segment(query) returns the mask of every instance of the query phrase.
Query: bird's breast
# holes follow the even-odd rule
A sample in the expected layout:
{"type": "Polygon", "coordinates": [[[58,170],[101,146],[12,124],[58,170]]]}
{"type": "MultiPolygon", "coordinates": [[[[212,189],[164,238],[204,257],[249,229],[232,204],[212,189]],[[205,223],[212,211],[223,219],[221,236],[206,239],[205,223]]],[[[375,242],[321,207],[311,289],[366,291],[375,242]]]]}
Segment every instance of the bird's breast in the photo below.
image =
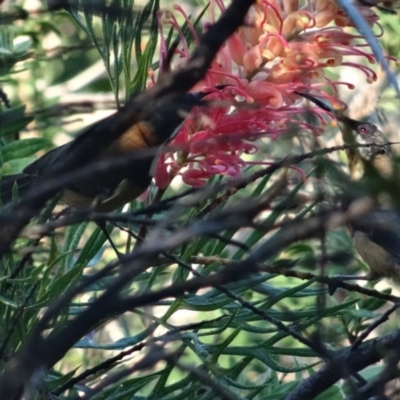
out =
{"type": "Polygon", "coordinates": [[[380,154],[378,155],[377,155],[373,158],[372,163],[374,167],[377,171],[383,178],[388,179],[392,177],[395,171],[394,170],[394,164],[392,158],[390,157],[386,154],[380,154]]]}
{"type": "Polygon", "coordinates": [[[157,139],[155,132],[153,132],[147,124],[143,122],[136,124],[128,129],[120,136],[118,140],[113,143],[105,153],[103,153],[103,156],[108,156],[116,154],[124,154],[137,151],[141,149],[145,149],[150,148],[161,145],[157,139]]]}

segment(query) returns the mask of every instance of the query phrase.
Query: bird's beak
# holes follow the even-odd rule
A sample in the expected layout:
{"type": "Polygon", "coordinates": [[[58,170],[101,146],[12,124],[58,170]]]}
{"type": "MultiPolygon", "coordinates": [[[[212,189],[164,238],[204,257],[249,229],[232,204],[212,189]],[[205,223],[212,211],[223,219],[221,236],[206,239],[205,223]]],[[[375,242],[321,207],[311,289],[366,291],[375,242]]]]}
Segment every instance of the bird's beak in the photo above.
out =
{"type": "Polygon", "coordinates": [[[311,95],[307,93],[295,92],[297,94],[301,96],[315,104],[322,109],[334,115],[338,122],[340,122],[346,127],[356,131],[360,124],[361,125],[365,122],[355,120],[350,118],[346,116],[341,112],[336,110],[330,105],[311,95]]]}

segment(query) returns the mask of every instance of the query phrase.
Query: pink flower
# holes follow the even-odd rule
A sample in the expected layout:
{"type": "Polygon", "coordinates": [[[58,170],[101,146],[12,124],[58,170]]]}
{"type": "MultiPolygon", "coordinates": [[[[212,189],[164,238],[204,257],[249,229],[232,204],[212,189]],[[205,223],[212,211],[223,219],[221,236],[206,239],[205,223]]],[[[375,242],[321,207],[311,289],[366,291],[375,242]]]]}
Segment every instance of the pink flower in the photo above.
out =
{"type": "MultiPolygon", "coordinates": [[[[166,187],[174,176],[180,175],[186,184],[194,186],[203,185],[213,175],[237,177],[246,165],[265,164],[265,160],[245,161],[247,155],[256,153],[259,147],[254,143],[258,138],[267,136],[274,139],[287,132],[290,126],[311,130],[318,135],[322,132],[322,128],[308,125],[301,120],[302,107],[298,105],[301,101],[296,91],[312,91],[315,95],[336,100],[329,94],[329,87],[336,94],[336,85],[346,85],[351,88],[351,83],[330,81],[325,74],[325,69],[345,65],[360,69],[365,73],[367,82],[373,82],[377,77],[373,69],[348,58],[352,56],[361,56],[371,64],[375,61],[362,37],[346,32],[343,28],[352,24],[334,0],[311,0],[301,4],[296,0],[259,0],[251,8],[245,20],[247,24],[240,28],[224,45],[214,60],[205,78],[194,87],[193,91],[211,92],[206,98],[212,106],[194,111],[177,137],[172,142],[170,147],[176,150],[167,152],[160,159],[155,178],[157,187],[166,187]],[[214,87],[219,85],[230,85],[218,90],[214,87]]],[[[189,57],[190,49],[173,13],[166,13],[159,16],[160,32],[164,32],[162,26],[172,27],[180,37],[180,46],[176,50],[178,66],[189,57]]],[[[210,22],[214,21],[225,8],[224,0],[210,0],[210,22]]],[[[359,5],[358,9],[371,26],[377,23],[378,17],[370,7],[359,5]]],[[[182,7],[174,6],[175,11],[181,14],[187,23],[194,42],[198,42],[196,31],[182,7]]],[[[160,50],[164,56],[167,51],[165,38],[162,34],[160,50]]],[[[396,8],[397,1],[382,2],[385,7],[396,8]]],[[[323,111],[313,108],[315,115],[323,122],[323,111]]]]}

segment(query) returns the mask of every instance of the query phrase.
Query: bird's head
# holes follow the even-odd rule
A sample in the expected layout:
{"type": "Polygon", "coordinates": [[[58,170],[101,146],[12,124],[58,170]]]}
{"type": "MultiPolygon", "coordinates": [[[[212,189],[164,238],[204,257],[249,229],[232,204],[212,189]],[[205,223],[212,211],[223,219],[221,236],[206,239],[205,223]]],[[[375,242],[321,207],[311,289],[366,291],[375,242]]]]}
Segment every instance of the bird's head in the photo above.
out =
{"type": "Polygon", "coordinates": [[[387,139],[383,133],[373,124],[369,122],[352,119],[346,116],[341,112],[336,110],[331,106],[307,93],[296,93],[314,103],[322,109],[334,115],[337,120],[342,133],[343,140],[345,144],[359,145],[358,147],[350,148],[346,151],[349,161],[349,166],[352,178],[357,179],[361,178],[364,174],[365,167],[365,163],[369,163],[373,165],[379,174],[387,178],[393,173],[393,168],[391,148],[387,139]]]}
{"type": "Polygon", "coordinates": [[[337,119],[343,133],[343,136],[351,134],[354,144],[361,145],[356,149],[361,157],[362,158],[367,161],[373,161],[374,158],[378,156],[385,155],[391,157],[391,149],[386,137],[377,127],[377,126],[369,122],[354,120],[338,113],[334,113],[337,119]]]}

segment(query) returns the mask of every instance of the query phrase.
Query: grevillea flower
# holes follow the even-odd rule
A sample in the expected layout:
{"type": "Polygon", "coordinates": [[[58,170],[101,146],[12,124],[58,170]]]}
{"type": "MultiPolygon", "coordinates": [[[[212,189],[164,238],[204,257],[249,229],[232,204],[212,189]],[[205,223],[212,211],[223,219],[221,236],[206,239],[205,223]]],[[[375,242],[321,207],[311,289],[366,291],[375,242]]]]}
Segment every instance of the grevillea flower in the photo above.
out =
{"type": "MultiPolygon", "coordinates": [[[[273,139],[286,132],[292,126],[309,129],[319,134],[323,129],[308,125],[301,120],[302,107],[300,98],[295,92],[311,92],[315,95],[334,101],[338,85],[345,85],[352,89],[352,83],[330,81],[326,76],[326,69],[345,65],[360,69],[365,73],[367,82],[374,82],[377,77],[373,69],[352,60],[349,56],[360,56],[373,65],[375,60],[362,36],[350,33],[342,28],[351,26],[351,22],[334,0],[308,0],[302,2],[298,0],[258,0],[251,8],[245,19],[245,25],[232,35],[216,56],[205,78],[194,87],[193,91],[200,90],[210,92],[206,99],[215,105],[204,110],[195,110],[171,145],[176,150],[163,154],[158,165],[155,178],[158,187],[166,187],[174,176],[181,175],[185,183],[194,186],[202,185],[213,175],[239,176],[244,167],[255,162],[246,162],[244,156],[259,151],[254,142],[259,137],[268,136],[273,139]],[[214,88],[226,84],[222,90],[214,88]]],[[[161,39],[161,60],[165,59],[167,49],[162,27],[174,27],[180,38],[180,46],[176,51],[178,59],[174,66],[186,61],[189,56],[189,46],[174,14],[167,12],[159,15],[161,39]]],[[[212,23],[225,9],[225,0],[210,0],[210,23],[212,23]]],[[[358,5],[359,12],[371,26],[378,25],[378,17],[370,7],[358,5]]],[[[185,19],[194,43],[199,43],[196,31],[181,6],[174,5],[175,12],[185,19]]],[[[397,5],[397,1],[384,1],[384,7],[394,9],[397,5]]],[[[321,111],[314,107],[313,111],[321,121],[321,111]]],[[[265,160],[260,160],[259,164],[265,164],[265,160]]]]}

